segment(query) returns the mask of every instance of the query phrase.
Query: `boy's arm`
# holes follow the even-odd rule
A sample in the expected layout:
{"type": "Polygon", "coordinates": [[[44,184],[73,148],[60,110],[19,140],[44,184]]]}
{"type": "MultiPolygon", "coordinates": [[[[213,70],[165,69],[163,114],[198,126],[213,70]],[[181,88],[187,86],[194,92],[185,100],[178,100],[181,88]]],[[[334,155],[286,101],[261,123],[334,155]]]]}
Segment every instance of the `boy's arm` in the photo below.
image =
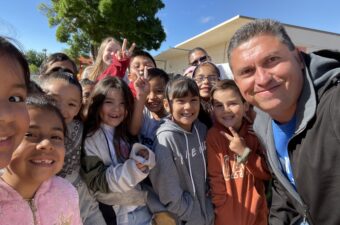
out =
{"type": "MultiPolygon", "coordinates": [[[[146,100],[147,97],[150,91],[150,86],[148,81],[144,77],[140,77],[135,81],[134,85],[136,92],[135,100],[134,105],[134,109],[131,122],[129,132],[130,130],[131,135],[138,135],[139,132],[143,122],[143,111],[146,100]]],[[[146,73],[145,77],[146,75],[147,77],[147,70],[145,69],[144,73],[146,73]]]]}
{"type": "MultiPolygon", "coordinates": [[[[169,144],[160,144],[156,139],[154,146],[155,153],[156,157],[156,165],[150,172],[150,178],[153,187],[155,191],[158,195],[161,202],[167,209],[170,212],[176,215],[180,220],[185,221],[189,221],[193,212],[200,209],[196,209],[195,206],[194,199],[189,192],[184,191],[181,187],[180,180],[175,164],[172,152],[170,148],[169,144]]],[[[176,160],[180,160],[179,158],[176,160]]]]}
{"type": "Polygon", "coordinates": [[[138,135],[143,123],[143,111],[146,99],[146,95],[138,95],[138,92],[135,99],[135,101],[134,108],[129,130],[131,134],[135,136],[138,135]]]}
{"type": "Polygon", "coordinates": [[[226,186],[225,181],[222,170],[223,156],[222,152],[218,152],[218,147],[216,143],[216,138],[212,137],[214,135],[212,135],[208,133],[206,141],[207,149],[207,163],[209,179],[209,182],[211,190],[212,201],[215,207],[218,207],[224,204],[226,200],[226,186]]]}

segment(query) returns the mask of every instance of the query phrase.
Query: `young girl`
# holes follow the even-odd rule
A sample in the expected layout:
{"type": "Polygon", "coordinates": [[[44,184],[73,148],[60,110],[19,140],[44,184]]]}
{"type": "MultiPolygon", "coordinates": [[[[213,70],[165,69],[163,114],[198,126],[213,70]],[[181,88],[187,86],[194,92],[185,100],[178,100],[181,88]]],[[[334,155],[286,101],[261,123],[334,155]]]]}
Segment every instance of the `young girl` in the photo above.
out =
{"type": "Polygon", "coordinates": [[[25,103],[30,76],[28,64],[23,55],[12,43],[5,38],[0,36],[0,169],[8,165],[13,152],[19,144],[24,136],[29,124],[29,119],[25,103]]]}
{"type": "Polygon", "coordinates": [[[233,80],[224,80],[219,82],[212,90],[211,96],[213,107],[213,111],[215,122],[213,127],[208,131],[207,138],[207,147],[208,171],[213,203],[215,207],[215,225],[235,224],[238,225],[267,225],[268,209],[266,203],[264,181],[270,178],[264,158],[264,154],[256,135],[252,132],[251,125],[244,117],[248,109],[248,105],[243,98],[238,88],[233,80]]]}
{"type": "Polygon", "coordinates": [[[127,44],[127,39],[124,39],[122,47],[118,41],[112,37],[107,37],[109,38],[104,39],[100,47],[91,73],[88,78],[94,81],[98,81],[108,76],[117,76],[123,78],[130,61],[129,62],[129,58],[135,46],[134,42],[131,47],[127,52],[126,48],[127,44]]]}
{"type": "Polygon", "coordinates": [[[83,170],[86,181],[90,188],[96,192],[97,200],[107,205],[111,205],[115,211],[118,225],[130,225],[134,224],[139,225],[150,224],[151,216],[146,206],[146,192],[141,190],[139,183],[147,177],[150,169],[152,169],[155,163],[154,154],[144,146],[140,144],[133,146],[130,154],[130,140],[128,136],[128,130],[131,119],[133,108],[133,96],[126,83],[119,78],[115,77],[107,77],[97,83],[91,97],[91,101],[88,112],[88,117],[86,123],[86,137],[84,143],[85,156],[83,160],[83,170]]]}
{"type": "Polygon", "coordinates": [[[156,156],[157,165],[150,173],[150,177],[154,190],[158,195],[160,201],[168,211],[174,215],[179,224],[196,225],[212,225],[214,221],[214,215],[211,201],[207,196],[207,178],[205,154],[205,143],[206,127],[197,120],[200,104],[199,90],[195,82],[189,78],[180,76],[169,82],[166,88],[166,99],[164,105],[171,115],[160,127],[157,131],[154,145],[154,149],[156,156]]]}
{"type": "Polygon", "coordinates": [[[80,217],[79,210],[78,194],[75,189],[70,183],[63,179],[55,176],[61,169],[64,161],[65,150],[64,143],[64,136],[66,127],[61,114],[57,108],[41,95],[37,95],[28,98],[27,103],[30,120],[28,131],[18,147],[14,152],[11,160],[1,176],[0,183],[0,194],[1,224],[6,225],[33,224],[60,224],[65,225],[70,224],[75,225],[82,224],[80,217]]]}
{"type": "Polygon", "coordinates": [[[212,125],[211,113],[212,109],[210,101],[210,94],[211,90],[218,80],[219,80],[220,76],[220,72],[216,65],[210,62],[205,62],[200,64],[196,67],[196,68],[193,73],[193,78],[196,82],[199,88],[199,93],[202,101],[201,102],[201,108],[199,116],[199,120],[205,124],[209,129],[212,125]]]}
{"type": "Polygon", "coordinates": [[[61,171],[58,175],[68,180],[76,187],[79,194],[79,198],[81,214],[82,219],[84,224],[99,224],[101,225],[106,223],[99,209],[98,204],[93,195],[89,191],[86,184],[83,181],[80,176],[80,158],[83,129],[83,125],[80,119],[79,113],[82,105],[82,89],[78,81],[70,73],[58,71],[51,73],[47,76],[42,77],[41,84],[43,90],[55,100],[64,118],[67,125],[67,135],[65,138],[65,142],[66,152],[64,165],[61,171]]]}

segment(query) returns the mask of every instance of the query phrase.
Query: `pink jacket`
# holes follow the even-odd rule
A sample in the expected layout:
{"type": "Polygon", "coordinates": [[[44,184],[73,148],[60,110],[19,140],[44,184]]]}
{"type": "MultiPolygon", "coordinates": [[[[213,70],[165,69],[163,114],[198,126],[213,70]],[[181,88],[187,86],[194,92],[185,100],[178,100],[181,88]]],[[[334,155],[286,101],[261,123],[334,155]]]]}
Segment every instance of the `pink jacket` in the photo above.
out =
{"type": "Polygon", "coordinates": [[[0,178],[0,224],[3,225],[23,225],[21,224],[30,225],[81,225],[82,223],[80,216],[78,194],[75,188],[67,181],[62,178],[55,176],[42,184],[36,192],[34,199],[30,200],[25,200],[10,186],[2,180],[0,178]]]}

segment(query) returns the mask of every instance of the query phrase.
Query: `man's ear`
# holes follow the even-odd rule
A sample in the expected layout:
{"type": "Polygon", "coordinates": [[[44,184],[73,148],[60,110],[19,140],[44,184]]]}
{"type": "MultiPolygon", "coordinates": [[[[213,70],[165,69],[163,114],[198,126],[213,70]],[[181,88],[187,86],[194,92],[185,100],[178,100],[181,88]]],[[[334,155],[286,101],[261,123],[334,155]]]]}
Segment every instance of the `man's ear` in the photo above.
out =
{"type": "Polygon", "coordinates": [[[163,99],[163,105],[165,109],[168,113],[171,113],[170,106],[170,104],[168,100],[167,99],[163,99]]]}
{"type": "Polygon", "coordinates": [[[293,51],[295,51],[295,55],[297,60],[299,64],[301,69],[304,69],[305,67],[304,61],[302,57],[302,55],[299,49],[297,48],[293,51]]]}

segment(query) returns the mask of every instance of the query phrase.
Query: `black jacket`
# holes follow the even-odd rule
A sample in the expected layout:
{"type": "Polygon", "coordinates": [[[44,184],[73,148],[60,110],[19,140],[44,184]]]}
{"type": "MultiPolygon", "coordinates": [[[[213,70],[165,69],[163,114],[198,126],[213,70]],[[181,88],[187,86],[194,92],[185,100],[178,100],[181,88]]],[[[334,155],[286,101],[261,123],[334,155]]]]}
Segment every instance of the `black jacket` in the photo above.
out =
{"type": "Polygon", "coordinates": [[[307,55],[302,53],[305,63],[303,89],[298,101],[297,115],[297,123],[294,134],[288,144],[288,151],[296,185],[296,189],[294,189],[282,172],[276,153],[270,116],[259,109],[254,124],[254,129],[267,151],[267,159],[273,178],[273,193],[272,206],[270,210],[269,223],[273,225],[299,224],[305,218],[310,225],[340,225],[340,212],[338,206],[340,202],[340,87],[339,83],[340,71],[340,53],[324,50],[307,55]]]}

